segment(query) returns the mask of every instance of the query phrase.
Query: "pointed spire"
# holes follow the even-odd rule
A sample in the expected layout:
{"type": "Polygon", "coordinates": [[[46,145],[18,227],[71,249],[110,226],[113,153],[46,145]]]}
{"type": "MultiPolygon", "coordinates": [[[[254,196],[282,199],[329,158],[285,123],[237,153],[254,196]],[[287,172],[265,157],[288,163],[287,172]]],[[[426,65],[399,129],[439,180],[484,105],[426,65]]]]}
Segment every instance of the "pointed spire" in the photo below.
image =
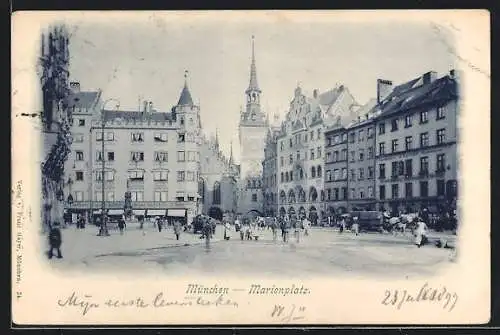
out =
{"type": "Polygon", "coordinates": [[[216,128],[215,143],[215,147],[216,151],[219,151],[219,145],[218,132],[218,128],[216,128]]]}
{"type": "Polygon", "coordinates": [[[233,163],[233,148],[232,141],[231,139],[230,146],[230,150],[229,165],[231,165],[232,167],[233,163]]]}
{"type": "Polygon", "coordinates": [[[252,34],[252,58],[250,72],[250,79],[249,86],[247,90],[248,91],[254,90],[259,91],[260,91],[258,85],[257,78],[257,74],[255,60],[255,50],[254,41],[254,37],[252,34]]]}
{"type": "Polygon", "coordinates": [[[188,70],[185,70],[184,76],[185,80],[184,86],[182,91],[177,105],[180,106],[191,106],[195,105],[193,103],[192,97],[189,90],[187,82],[188,72],[188,70]]]}

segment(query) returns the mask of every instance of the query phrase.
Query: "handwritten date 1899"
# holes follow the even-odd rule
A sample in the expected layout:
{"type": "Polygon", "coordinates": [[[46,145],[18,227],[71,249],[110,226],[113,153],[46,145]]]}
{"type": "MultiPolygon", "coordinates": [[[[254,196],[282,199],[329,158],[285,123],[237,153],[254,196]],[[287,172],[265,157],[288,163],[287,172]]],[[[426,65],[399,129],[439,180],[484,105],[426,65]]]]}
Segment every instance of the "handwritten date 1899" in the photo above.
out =
{"type": "Polygon", "coordinates": [[[386,290],[383,298],[381,302],[383,305],[390,306],[395,306],[398,310],[401,309],[402,305],[406,303],[417,303],[428,302],[442,304],[442,308],[450,312],[453,310],[458,299],[457,293],[448,291],[444,286],[439,289],[429,287],[428,283],[425,283],[416,294],[405,289],[403,290],[386,290]]]}

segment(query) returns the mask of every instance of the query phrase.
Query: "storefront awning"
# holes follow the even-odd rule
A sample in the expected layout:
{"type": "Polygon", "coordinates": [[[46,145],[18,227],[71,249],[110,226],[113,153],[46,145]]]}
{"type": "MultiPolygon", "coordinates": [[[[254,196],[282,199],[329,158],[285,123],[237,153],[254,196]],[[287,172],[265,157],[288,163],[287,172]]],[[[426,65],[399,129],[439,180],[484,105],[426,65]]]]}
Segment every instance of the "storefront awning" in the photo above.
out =
{"type": "Polygon", "coordinates": [[[167,216],[172,217],[185,217],[186,213],[186,210],[184,209],[168,209],[167,212],[167,216]]]}
{"type": "Polygon", "coordinates": [[[123,215],[124,211],[123,209],[109,209],[108,214],[109,215],[123,215]]]}
{"type": "Polygon", "coordinates": [[[134,215],[144,216],[145,214],[145,210],[143,209],[133,209],[133,211],[132,211],[134,215]]]}
{"type": "Polygon", "coordinates": [[[166,212],[166,210],[164,209],[148,209],[146,214],[148,215],[146,216],[165,216],[166,212]]]}

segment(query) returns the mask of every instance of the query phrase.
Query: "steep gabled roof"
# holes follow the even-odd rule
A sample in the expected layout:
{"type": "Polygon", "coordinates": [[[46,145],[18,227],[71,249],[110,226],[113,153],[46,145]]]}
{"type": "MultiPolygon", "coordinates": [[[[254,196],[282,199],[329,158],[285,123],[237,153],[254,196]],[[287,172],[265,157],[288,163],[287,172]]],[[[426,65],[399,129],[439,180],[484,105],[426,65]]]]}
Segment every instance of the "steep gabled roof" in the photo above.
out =
{"type": "Polygon", "coordinates": [[[181,92],[179,100],[177,104],[179,106],[192,106],[194,105],[191,94],[187,85],[187,83],[186,81],[182,91],[181,92]]]}
{"type": "Polygon", "coordinates": [[[100,91],[84,91],[82,92],[71,93],[66,99],[66,102],[69,108],[74,108],[89,109],[93,107],[96,103],[100,95],[100,91]]]}

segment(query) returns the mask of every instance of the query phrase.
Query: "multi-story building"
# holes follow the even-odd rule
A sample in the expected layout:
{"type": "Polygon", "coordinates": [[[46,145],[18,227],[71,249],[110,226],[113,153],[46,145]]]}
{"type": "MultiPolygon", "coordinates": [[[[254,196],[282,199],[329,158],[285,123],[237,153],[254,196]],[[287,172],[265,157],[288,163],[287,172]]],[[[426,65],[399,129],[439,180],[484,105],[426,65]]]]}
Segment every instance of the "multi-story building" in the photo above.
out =
{"type": "Polygon", "coordinates": [[[262,161],[264,158],[264,152],[265,140],[268,128],[268,121],[265,114],[261,108],[261,92],[257,80],[257,73],[255,59],[255,54],[254,41],[252,36],[252,57],[250,71],[250,78],[249,85],[245,92],[246,98],[246,109],[240,111],[239,133],[240,149],[240,181],[238,195],[238,212],[242,215],[262,215],[262,205],[263,201],[262,184],[262,161]]]}
{"type": "Polygon", "coordinates": [[[264,150],[264,159],[262,163],[263,169],[263,200],[264,198],[263,209],[264,215],[269,216],[276,216],[278,212],[278,208],[277,169],[278,152],[277,149],[277,137],[280,131],[280,128],[276,121],[277,121],[279,116],[275,115],[274,124],[269,127],[264,150]]]}
{"type": "Polygon", "coordinates": [[[325,187],[327,207],[327,215],[331,217],[338,214],[345,214],[348,210],[348,140],[347,131],[345,127],[339,124],[329,127],[325,131],[325,187]]]}
{"type": "Polygon", "coordinates": [[[279,159],[277,164],[279,193],[278,198],[279,216],[288,214],[291,218],[308,216],[315,224],[325,215],[324,202],[325,198],[323,173],[324,169],[323,150],[325,146],[324,142],[323,131],[326,127],[335,123],[349,122],[355,118],[355,108],[357,104],[347,88],[342,85],[319,95],[318,90],[314,90],[313,97],[307,97],[302,91],[300,87],[296,88],[285,119],[282,123],[280,132],[277,138],[279,159]]]}
{"type": "MultiPolygon", "coordinates": [[[[449,75],[438,78],[436,72],[429,72],[408,82],[384,91],[391,91],[386,97],[382,97],[377,108],[378,116],[376,120],[377,176],[377,192],[380,209],[391,210],[392,212],[426,210],[430,213],[435,212],[442,212],[456,206],[457,186],[457,110],[458,92],[455,71],[451,71],[449,75]]],[[[392,86],[391,81],[385,81],[384,86],[392,86]]]]}
{"type": "MultiPolygon", "coordinates": [[[[200,119],[200,107],[194,104],[186,80],[177,104],[170,112],[160,112],[153,108],[153,102],[145,102],[142,111],[126,111],[115,109],[104,109],[99,99],[101,92],[80,92],[78,83],[73,83],[74,93],[70,96],[75,112],[75,120],[72,127],[74,141],[71,157],[68,163],[70,170],[68,177],[72,182],[67,184],[74,201],[67,206],[73,211],[84,211],[96,214],[100,213],[104,199],[104,207],[108,214],[123,214],[126,191],[130,195],[134,215],[181,217],[189,220],[198,213],[208,213],[214,204],[220,210],[234,208],[232,204],[225,207],[220,194],[231,194],[228,189],[222,190],[227,184],[223,177],[229,164],[224,164],[227,160],[204,139],[200,119]],[[216,175],[210,170],[214,165],[220,170],[216,175]],[[210,159],[209,164],[201,164],[201,159],[210,159]]],[[[218,211],[212,209],[212,214],[219,217],[218,211]]]]}
{"type": "Polygon", "coordinates": [[[71,141],[70,127],[72,116],[67,104],[67,97],[69,93],[69,86],[68,82],[69,74],[69,34],[65,26],[50,26],[41,35],[41,49],[39,61],[42,99],[41,114],[41,149],[42,154],[41,183],[41,214],[42,229],[45,231],[49,224],[62,221],[66,196],[64,192],[64,182],[65,166],[70,151],[71,141]]]}

